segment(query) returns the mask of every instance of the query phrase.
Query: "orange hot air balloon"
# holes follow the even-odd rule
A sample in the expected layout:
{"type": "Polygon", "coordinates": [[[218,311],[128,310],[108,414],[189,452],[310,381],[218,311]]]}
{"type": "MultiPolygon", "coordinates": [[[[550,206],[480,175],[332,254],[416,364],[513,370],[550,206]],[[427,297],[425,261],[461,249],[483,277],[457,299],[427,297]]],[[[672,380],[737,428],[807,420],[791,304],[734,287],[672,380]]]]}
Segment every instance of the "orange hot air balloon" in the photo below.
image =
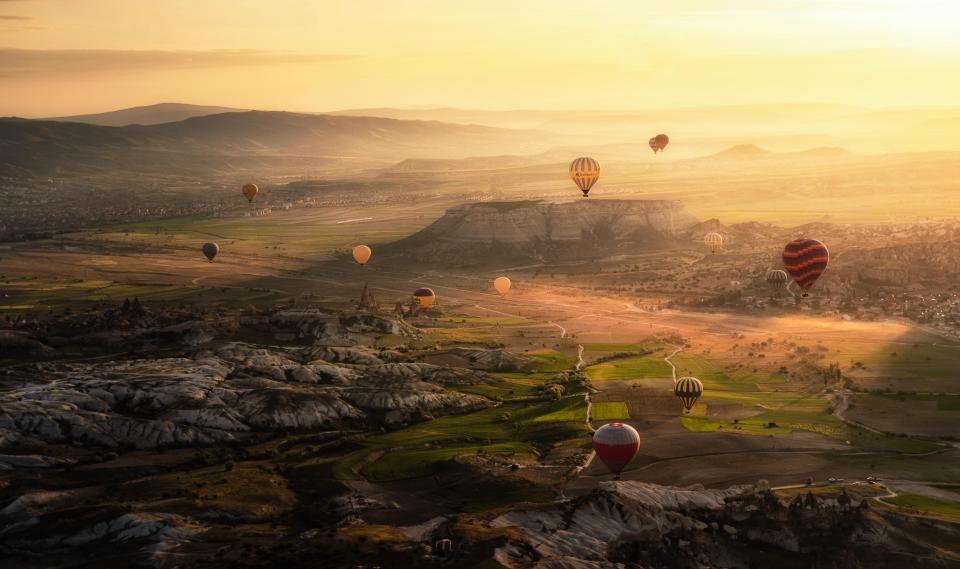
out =
{"type": "Polygon", "coordinates": [[[653,137],[649,139],[648,144],[652,151],[656,154],[659,150],[659,146],[657,142],[656,137],[653,137]]]}
{"type": "Polygon", "coordinates": [[[365,245],[359,245],[354,247],[352,251],[352,255],[354,259],[359,265],[364,266],[370,259],[372,255],[372,251],[371,248],[365,245]]]}
{"type": "Polygon", "coordinates": [[[250,183],[246,183],[242,188],[242,192],[244,196],[245,196],[249,203],[253,203],[254,199],[259,192],[259,188],[256,184],[250,183]]]}
{"type": "Polygon", "coordinates": [[[582,192],[584,197],[588,197],[589,192],[600,176],[601,170],[600,165],[595,159],[587,157],[581,157],[574,160],[569,167],[569,174],[578,187],[582,192]]]}
{"type": "Polygon", "coordinates": [[[511,280],[505,276],[500,276],[494,280],[494,287],[497,293],[501,295],[501,296],[505,296],[510,289],[512,284],[511,280]]]}

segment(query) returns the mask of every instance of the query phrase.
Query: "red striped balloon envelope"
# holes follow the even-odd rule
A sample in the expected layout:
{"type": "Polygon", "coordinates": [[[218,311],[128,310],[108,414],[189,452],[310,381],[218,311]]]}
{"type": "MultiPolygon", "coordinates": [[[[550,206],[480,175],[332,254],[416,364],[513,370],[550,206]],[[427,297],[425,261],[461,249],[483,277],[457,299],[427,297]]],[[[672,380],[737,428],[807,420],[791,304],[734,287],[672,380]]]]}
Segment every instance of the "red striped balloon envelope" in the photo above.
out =
{"type": "Polygon", "coordinates": [[[593,448],[599,458],[608,468],[613,473],[619,475],[639,451],[640,439],[638,432],[631,425],[615,422],[601,426],[593,435],[593,448]]]}
{"type": "Polygon", "coordinates": [[[801,290],[806,291],[810,289],[827,267],[829,259],[829,253],[825,245],[820,240],[801,238],[794,240],[787,244],[782,255],[785,270],[790,274],[801,290]]]}

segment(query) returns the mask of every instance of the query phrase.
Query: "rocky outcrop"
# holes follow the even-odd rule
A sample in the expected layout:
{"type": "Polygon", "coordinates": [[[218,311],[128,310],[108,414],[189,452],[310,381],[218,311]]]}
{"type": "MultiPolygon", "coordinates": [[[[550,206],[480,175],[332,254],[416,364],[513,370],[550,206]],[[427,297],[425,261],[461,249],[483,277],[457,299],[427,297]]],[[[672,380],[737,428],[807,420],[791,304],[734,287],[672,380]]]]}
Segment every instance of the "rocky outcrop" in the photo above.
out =
{"type": "Polygon", "coordinates": [[[316,309],[289,309],[275,312],[266,317],[263,326],[276,335],[288,333],[299,339],[306,339],[328,346],[345,346],[370,345],[379,337],[384,335],[407,336],[417,336],[417,329],[397,319],[365,312],[332,314],[316,309]]]}
{"type": "Polygon", "coordinates": [[[677,200],[601,200],[585,199],[561,203],[537,201],[505,202],[460,205],[450,209],[438,220],[420,232],[385,248],[384,253],[417,257],[418,263],[429,262],[430,258],[443,259],[445,264],[467,265],[511,261],[548,261],[561,258],[567,260],[615,254],[620,250],[635,252],[640,249],[678,244],[678,236],[698,222],[677,200]]]}
{"type": "MultiPolygon", "coordinates": [[[[367,348],[260,348],[241,343],[229,343],[212,350],[202,350],[189,357],[133,360],[110,363],[43,365],[30,384],[0,394],[0,448],[24,439],[98,447],[151,449],[165,447],[221,444],[240,440],[250,432],[334,428],[354,423],[404,423],[428,414],[432,416],[481,408],[491,402],[478,397],[446,390],[444,386],[474,384],[494,380],[483,372],[465,369],[451,369],[423,363],[388,362],[399,355],[391,352],[379,355],[367,348]]],[[[0,457],[0,469],[62,465],[62,461],[47,456],[0,457]]]]}
{"type": "Polygon", "coordinates": [[[520,528],[524,539],[506,544],[495,552],[497,560],[506,567],[565,568],[661,567],[692,568],[746,568],[754,566],[750,551],[763,549],[771,566],[795,566],[775,563],[779,555],[784,561],[808,553],[827,560],[843,554],[855,542],[859,547],[872,548],[879,533],[873,531],[876,522],[862,511],[824,511],[820,509],[789,511],[770,493],[766,484],[718,489],[682,489],[630,481],[601,483],[599,490],[578,499],[546,507],[522,509],[506,513],[492,521],[494,528],[520,528]]]}

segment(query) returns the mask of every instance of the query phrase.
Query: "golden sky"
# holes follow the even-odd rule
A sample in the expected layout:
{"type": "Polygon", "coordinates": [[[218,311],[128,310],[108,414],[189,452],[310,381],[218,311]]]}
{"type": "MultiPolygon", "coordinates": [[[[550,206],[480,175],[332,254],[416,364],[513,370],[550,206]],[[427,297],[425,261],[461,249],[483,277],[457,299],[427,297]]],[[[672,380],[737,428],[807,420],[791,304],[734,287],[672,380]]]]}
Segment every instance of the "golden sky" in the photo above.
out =
{"type": "Polygon", "coordinates": [[[960,2],[949,0],[453,0],[0,0],[0,115],[52,116],[171,101],[255,108],[312,111],[379,106],[448,106],[496,109],[519,108],[639,109],[805,101],[847,103],[869,107],[955,105],[960,99],[960,2]]]}

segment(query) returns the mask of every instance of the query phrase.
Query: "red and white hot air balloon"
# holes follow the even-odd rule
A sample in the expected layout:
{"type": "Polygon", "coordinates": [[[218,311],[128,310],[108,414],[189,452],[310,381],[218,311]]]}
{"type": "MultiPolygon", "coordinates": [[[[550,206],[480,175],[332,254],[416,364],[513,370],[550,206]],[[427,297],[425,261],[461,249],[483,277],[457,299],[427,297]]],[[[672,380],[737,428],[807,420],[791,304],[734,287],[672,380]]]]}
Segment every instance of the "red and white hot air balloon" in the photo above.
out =
{"type": "Polygon", "coordinates": [[[640,438],[636,429],[629,425],[617,422],[613,422],[604,425],[595,432],[593,438],[593,448],[600,459],[617,478],[639,451],[640,444],[640,438]]]}

